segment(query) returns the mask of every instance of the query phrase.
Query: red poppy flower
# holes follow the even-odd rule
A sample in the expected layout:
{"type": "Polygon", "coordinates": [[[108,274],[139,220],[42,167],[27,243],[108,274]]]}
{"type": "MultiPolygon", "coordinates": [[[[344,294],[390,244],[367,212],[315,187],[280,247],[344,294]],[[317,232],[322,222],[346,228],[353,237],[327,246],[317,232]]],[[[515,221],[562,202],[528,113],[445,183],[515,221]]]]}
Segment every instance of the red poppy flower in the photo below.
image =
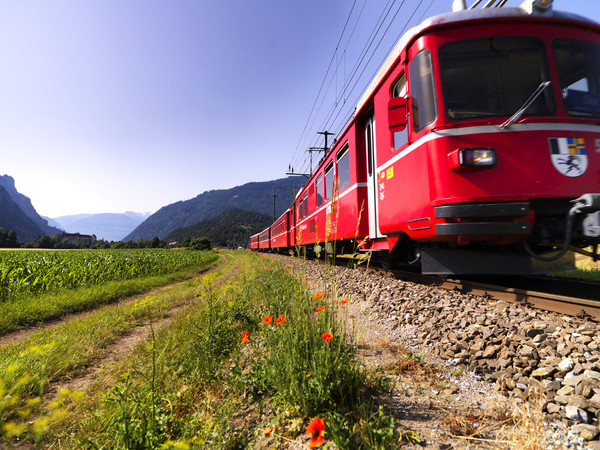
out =
{"type": "Polygon", "coordinates": [[[313,295],[313,298],[319,300],[323,298],[323,294],[320,292],[318,292],[313,295]]]}
{"type": "Polygon", "coordinates": [[[324,443],[324,439],[322,434],[325,429],[325,424],[323,420],[319,417],[315,417],[310,423],[306,429],[305,434],[310,434],[311,436],[309,443],[309,448],[314,448],[319,446],[324,443]]]}
{"type": "Polygon", "coordinates": [[[270,325],[272,322],[272,316],[267,315],[266,317],[265,315],[264,322],[265,324],[270,325]]]}
{"type": "Polygon", "coordinates": [[[263,432],[264,436],[267,436],[271,434],[273,430],[273,428],[271,427],[266,428],[263,432]]]}
{"type": "Polygon", "coordinates": [[[278,318],[276,320],[276,324],[283,324],[285,321],[287,317],[280,314],[278,318]]]}
{"type": "Polygon", "coordinates": [[[339,302],[340,305],[343,304],[347,303],[349,298],[348,297],[347,295],[344,299],[339,302]]]}
{"type": "Polygon", "coordinates": [[[319,313],[324,310],[326,309],[326,305],[322,305],[324,306],[318,307],[316,308],[316,312],[319,313]]]}
{"type": "Polygon", "coordinates": [[[243,331],[242,334],[241,341],[242,343],[246,343],[249,337],[249,332],[247,331],[243,331]]]}
{"type": "Polygon", "coordinates": [[[328,332],[324,332],[321,337],[326,341],[330,341],[334,338],[333,337],[332,333],[328,332]]]}

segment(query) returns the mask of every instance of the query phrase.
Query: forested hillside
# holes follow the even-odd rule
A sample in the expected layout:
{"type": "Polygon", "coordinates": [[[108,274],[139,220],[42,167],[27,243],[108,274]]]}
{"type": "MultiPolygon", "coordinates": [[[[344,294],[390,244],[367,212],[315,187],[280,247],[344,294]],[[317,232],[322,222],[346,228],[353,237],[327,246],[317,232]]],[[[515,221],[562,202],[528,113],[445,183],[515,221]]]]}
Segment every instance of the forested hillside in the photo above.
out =
{"type": "Polygon", "coordinates": [[[205,192],[192,199],[171,204],[162,208],[151,216],[126,237],[123,241],[145,239],[150,239],[157,235],[160,239],[165,239],[168,234],[178,229],[188,227],[226,211],[237,208],[259,212],[267,215],[279,217],[293,202],[295,195],[306,182],[305,177],[289,177],[271,181],[249,183],[226,190],[214,190],[205,192]],[[275,215],[274,213],[274,201],[275,199],[275,215]]]}
{"type": "Polygon", "coordinates": [[[177,241],[182,242],[196,238],[205,237],[209,239],[213,245],[227,247],[233,247],[246,246],[250,236],[263,230],[269,226],[272,222],[272,216],[252,211],[237,209],[232,209],[214,217],[197,223],[197,224],[174,231],[168,234],[165,240],[169,242],[177,241]]]}

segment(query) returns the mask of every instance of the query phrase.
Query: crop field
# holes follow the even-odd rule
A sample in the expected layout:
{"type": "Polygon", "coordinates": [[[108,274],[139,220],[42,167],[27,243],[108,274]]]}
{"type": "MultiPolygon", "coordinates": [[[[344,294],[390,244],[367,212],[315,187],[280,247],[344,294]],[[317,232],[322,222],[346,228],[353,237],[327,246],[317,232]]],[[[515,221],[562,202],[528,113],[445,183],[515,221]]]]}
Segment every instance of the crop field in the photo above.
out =
{"type": "Polygon", "coordinates": [[[0,300],[5,301],[28,295],[95,285],[110,281],[129,280],[145,276],[166,274],[188,269],[216,258],[215,254],[193,251],[154,249],[124,250],[113,249],[109,250],[45,251],[4,251],[0,253],[0,300]]]}
{"type": "Polygon", "coordinates": [[[106,250],[13,251],[0,251],[0,336],[33,325],[61,318],[69,314],[86,311],[117,302],[124,298],[196,276],[215,264],[221,258],[217,253],[210,252],[158,249],[114,249],[106,250]]]}

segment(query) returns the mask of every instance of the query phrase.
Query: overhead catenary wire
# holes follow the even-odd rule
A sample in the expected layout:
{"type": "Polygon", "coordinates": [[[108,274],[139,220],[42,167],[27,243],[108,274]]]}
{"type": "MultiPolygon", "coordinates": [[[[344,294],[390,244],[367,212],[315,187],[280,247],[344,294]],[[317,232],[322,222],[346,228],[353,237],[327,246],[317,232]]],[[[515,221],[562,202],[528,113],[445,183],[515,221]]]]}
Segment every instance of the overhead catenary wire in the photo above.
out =
{"type": "Polygon", "coordinates": [[[337,50],[342,39],[355,6],[357,0],[354,0],[351,8],[342,31],[334,52],[331,59],[322,82],[308,117],[307,122],[302,133],[294,154],[294,156],[300,147],[300,142],[306,130],[311,117],[313,113],[314,109],[327,78],[332,65],[335,60],[337,50]]]}
{"type": "MultiPolygon", "coordinates": [[[[419,1],[395,39],[370,78],[365,81],[364,75],[374,57],[381,53],[377,52],[395,21],[404,5],[405,0],[396,8],[388,22],[388,20],[395,3],[389,0],[372,30],[370,35],[345,82],[342,89],[336,96],[328,112],[321,121],[321,125],[316,127],[318,112],[325,100],[325,96],[321,98],[317,112],[312,118],[306,130],[315,130],[314,136],[307,132],[307,137],[312,137],[311,145],[315,146],[321,144],[319,137],[315,132],[319,130],[328,130],[339,134],[351,118],[356,104],[378,70],[412,21],[416,14],[423,6],[424,0],[419,1]],[[355,94],[357,88],[362,83],[365,87],[355,94]]],[[[432,0],[418,18],[419,23],[436,0],[432,0]]],[[[308,167],[308,154],[303,153],[304,158],[300,167],[308,167]]],[[[333,77],[325,91],[326,93],[333,82],[333,77]]],[[[294,164],[298,165],[299,161],[295,160],[294,164]]],[[[321,89],[320,94],[324,94],[321,89]]]]}
{"type": "MultiPolygon", "coordinates": [[[[384,8],[370,34],[361,52],[358,60],[355,64],[351,72],[352,74],[348,79],[343,82],[345,87],[353,78],[365,57],[369,51],[387,18],[396,0],[388,0],[384,8]]],[[[312,136],[307,131],[307,129],[318,131],[314,126],[317,117],[313,116],[311,127],[305,126],[303,133],[307,138],[313,138],[312,142],[313,147],[318,141],[318,136],[312,136]]],[[[303,154],[298,155],[298,150],[302,149],[303,147],[299,145],[294,153],[294,157],[292,159],[292,166],[298,163],[295,157],[300,156],[303,154]]],[[[308,158],[305,156],[302,167],[306,167],[308,163],[308,158]]],[[[323,82],[317,96],[316,102],[321,95],[323,82]]],[[[318,111],[327,97],[323,96],[318,111]]],[[[358,25],[358,18],[351,36],[353,35],[357,25],[358,25]]],[[[310,123],[310,117],[314,111],[314,107],[307,122],[310,123]]],[[[336,48],[336,53],[339,48],[340,39],[336,48]]],[[[346,43],[345,50],[348,47],[350,40],[346,43]]],[[[366,5],[366,0],[361,11],[361,16],[365,5],[366,5]]],[[[326,115],[330,117],[332,113],[331,111],[326,115]]],[[[342,92],[346,92],[348,88],[345,88],[342,92]]],[[[331,107],[335,110],[335,104],[331,107]]],[[[330,67],[328,67],[328,72],[329,74],[330,67]]],[[[328,89],[331,84],[330,82],[328,89]]]]}

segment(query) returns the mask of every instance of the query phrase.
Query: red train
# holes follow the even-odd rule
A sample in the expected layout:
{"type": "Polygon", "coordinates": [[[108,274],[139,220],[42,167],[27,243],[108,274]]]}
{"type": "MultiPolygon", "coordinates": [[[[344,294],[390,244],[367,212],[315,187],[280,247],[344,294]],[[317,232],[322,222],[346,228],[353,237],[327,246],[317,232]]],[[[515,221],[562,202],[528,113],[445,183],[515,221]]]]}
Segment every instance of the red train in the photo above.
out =
{"type": "Polygon", "coordinates": [[[359,102],[354,115],[298,195],[293,205],[268,229],[251,239],[251,248],[274,251],[299,248],[337,253],[367,252],[389,264],[416,265],[425,273],[497,274],[532,273],[573,267],[573,253],[566,250],[592,246],[594,258],[600,237],[600,25],[582,17],[552,10],[550,0],[529,0],[517,8],[466,9],[432,17],[403,36],[359,102]]]}

